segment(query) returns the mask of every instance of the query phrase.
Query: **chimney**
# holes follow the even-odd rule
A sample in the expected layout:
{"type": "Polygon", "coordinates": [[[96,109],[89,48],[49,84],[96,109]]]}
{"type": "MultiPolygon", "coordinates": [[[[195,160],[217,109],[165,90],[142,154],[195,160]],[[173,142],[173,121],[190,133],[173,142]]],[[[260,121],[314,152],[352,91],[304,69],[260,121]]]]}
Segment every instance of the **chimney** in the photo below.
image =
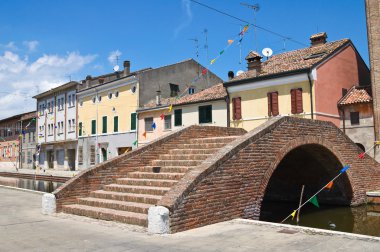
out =
{"type": "Polygon", "coordinates": [[[157,92],[156,97],[156,104],[157,106],[161,105],[161,91],[159,90],[157,91],[155,92],[157,92]]]}
{"type": "Polygon", "coordinates": [[[233,71],[229,71],[228,74],[228,79],[231,80],[234,78],[234,72],[233,71]]]}
{"type": "Polygon", "coordinates": [[[86,78],[86,82],[85,80],[86,84],[86,88],[88,88],[92,85],[90,83],[92,78],[91,75],[87,75],[86,78]]]}
{"type": "Polygon", "coordinates": [[[250,52],[246,58],[245,58],[247,62],[248,66],[248,70],[252,70],[255,71],[255,76],[259,75],[261,71],[261,62],[262,56],[260,56],[260,54],[254,51],[250,51],[250,52]]]}
{"type": "Polygon", "coordinates": [[[127,60],[123,62],[124,72],[124,76],[126,76],[130,74],[130,61],[127,60]]]}
{"type": "Polygon", "coordinates": [[[322,32],[320,33],[319,33],[311,35],[310,39],[311,43],[311,47],[322,45],[326,43],[327,41],[327,34],[326,32],[322,32]]]}

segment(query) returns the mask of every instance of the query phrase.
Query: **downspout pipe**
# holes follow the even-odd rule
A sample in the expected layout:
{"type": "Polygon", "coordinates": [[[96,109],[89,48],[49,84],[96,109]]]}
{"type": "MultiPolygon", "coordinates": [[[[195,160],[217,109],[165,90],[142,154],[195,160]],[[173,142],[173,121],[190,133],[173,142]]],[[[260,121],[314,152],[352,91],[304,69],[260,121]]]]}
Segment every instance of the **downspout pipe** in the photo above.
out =
{"type": "Polygon", "coordinates": [[[314,118],[314,112],[313,97],[312,84],[313,86],[312,81],[310,77],[310,74],[312,70],[309,70],[311,71],[307,73],[308,80],[309,80],[310,96],[310,101],[311,117],[312,121],[314,118]]]}
{"type": "Polygon", "coordinates": [[[225,101],[226,101],[227,115],[227,127],[230,127],[230,103],[229,105],[230,101],[230,97],[229,94],[228,89],[229,88],[225,87],[227,95],[225,101]]]}

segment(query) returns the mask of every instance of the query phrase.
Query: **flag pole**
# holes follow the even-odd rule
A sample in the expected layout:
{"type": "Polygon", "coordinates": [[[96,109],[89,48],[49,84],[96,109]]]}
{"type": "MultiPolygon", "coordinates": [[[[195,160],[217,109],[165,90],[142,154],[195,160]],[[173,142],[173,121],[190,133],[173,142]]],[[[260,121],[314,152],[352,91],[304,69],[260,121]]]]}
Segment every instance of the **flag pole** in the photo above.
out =
{"type": "MultiPolygon", "coordinates": [[[[301,206],[302,202],[303,195],[304,191],[305,185],[302,185],[301,194],[300,196],[299,207],[301,206]]],[[[297,225],[299,223],[299,219],[300,211],[301,210],[297,211],[297,225]]]]}

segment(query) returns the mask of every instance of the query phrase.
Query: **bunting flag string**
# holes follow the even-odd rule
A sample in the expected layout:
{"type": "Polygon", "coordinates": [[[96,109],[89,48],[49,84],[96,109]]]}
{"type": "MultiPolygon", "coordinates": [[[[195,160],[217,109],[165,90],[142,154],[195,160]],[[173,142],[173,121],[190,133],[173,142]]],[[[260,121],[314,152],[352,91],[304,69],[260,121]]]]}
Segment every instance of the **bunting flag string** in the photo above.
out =
{"type": "Polygon", "coordinates": [[[288,219],[289,217],[293,217],[294,219],[295,212],[299,211],[303,206],[309,202],[313,204],[318,207],[319,207],[319,204],[317,200],[316,196],[332,182],[336,180],[336,179],[350,168],[350,165],[345,165],[340,171],[338,175],[337,175],[325,185],[313,195],[307,200],[302,204],[295,210],[284,219],[280,222],[282,223],[288,219]]]}
{"type": "Polygon", "coordinates": [[[330,190],[331,189],[333,185],[333,181],[329,182],[327,186],[325,188],[330,190]]]}
{"type": "Polygon", "coordinates": [[[375,146],[380,145],[380,141],[375,141],[374,145],[366,151],[360,154],[359,155],[359,159],[364,159],[365,155],[369,153],[375,146]]]}

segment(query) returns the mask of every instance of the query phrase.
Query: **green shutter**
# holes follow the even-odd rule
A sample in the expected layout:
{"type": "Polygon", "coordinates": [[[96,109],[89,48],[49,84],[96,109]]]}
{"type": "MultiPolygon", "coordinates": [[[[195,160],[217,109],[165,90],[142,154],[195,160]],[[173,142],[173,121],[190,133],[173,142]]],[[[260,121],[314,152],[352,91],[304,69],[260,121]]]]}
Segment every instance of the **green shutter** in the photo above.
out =
{"type": "Polygon", "coordinates": [[[199,122],[200,124],[205,123],[211,123],[212,121],[212,106],[210,105],[206,105],[208,106],[200,106],[199,109],[199,122]]]}
{"type": "Polygon", "coordinates": [[[182,126],[182,109],[178,109],[174,111],[175,120],[174,125],[177,126],[182,126]]]}
{"type": "Polygon", "coordinates": [[[80,122],[79,125],[79,136],[82,136],[82,122],[80,122]]]}
{"type": "Polygon", "coordinates": [[[94,135],[96,134],[96,120],[92,120],[92,124],[91,129],[92,127],[91,134],[94,135]]]}
{"type": "Polygon", "coordinates": [[[118,116],[115,116],[114,119],[114,132],[118,132],[118,116]]]}
{"type": "Polygon", "coordinates": [[[103,116],[102,121],[103,122],[102,133],[107,133],[107,116],[103,116]]]}
{"type": "Polygon", "coordinates": [[[131,130],[136,130],[136,113],[131,113],[131,130]]]}

